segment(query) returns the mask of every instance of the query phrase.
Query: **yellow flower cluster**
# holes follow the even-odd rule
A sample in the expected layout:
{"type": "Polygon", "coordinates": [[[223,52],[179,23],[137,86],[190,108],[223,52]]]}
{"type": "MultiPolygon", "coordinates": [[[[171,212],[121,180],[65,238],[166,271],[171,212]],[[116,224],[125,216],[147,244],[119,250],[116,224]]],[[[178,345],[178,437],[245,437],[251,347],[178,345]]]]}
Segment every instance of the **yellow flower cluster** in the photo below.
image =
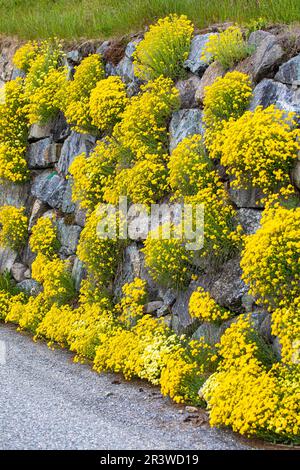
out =
{"type": "Polygon", "coordinates": [[[194,29],[192,24],[185,15],[179,16],[174,14],[158,20],[156,24],[150,26],[149,31],[145,33],[144,39],[137,45],[134,55],[134,69],[136,76],[144,80],[148,80],[156,78],[162,75],[170,78],[174,80],[183,76],[185,72],[183,65],[189,54],[192,35],[194,29]]]}
{"type": "Polygon", "coordinates": [[[202,136],[198,135],[193,135],[182,140],[173,151],[168,164],[169,172],[169,183],[171,188],[174,193],[174,198],[182,196],[187,196],[195,194],[199,190],[203,188],[214,179],[214,174],[212,171],[212,163],[206,154],[202,136]]]}
{"type": "Polygon", "coordinates": [[[139,278],[135,278],[131,283],[126,283],[122,288],[123,295],[120,301],[116,306],[116,310],[119,314],[119,318],[121,322],[128,326],[135,324],[138,319],[143,316],[144,310],[144,306],[147,300],[146,281],[139,278]]]}
{"type": "Polygon", "coordinates": [[[77,352],[75,360],[82,360],[86,358],[94,360],[96,348],[114,331],[116,324],[111,308],[109,300],[104,297],[101,300],[92,304],[85,304],[81,305],[73,313],[75,320],[73,318],[72,326],[69,330],[68,337],[68,343],[71,351],[77,352]]]}
{"type": "Polygon", "coordinates": [[[213,322],[220,322],[228,319],[233,315],[230,311],[218,305],[210,295],[208,291],[207,293],[202,287],[198,287],[196,291],[193,292],[190,298],[189,305],[189,312],[192,318],[198,318],[204,321],[213,322]]]}
{"type": "Polygon", "coordinates": [[[221,163],[234,178],[233,186],[237,188],[247,188],[251,186],[262,188],[264,192],[271,192],[279,186],[289,182],[289,173],[300,149],[299,139],[299,130],[291,128],[295,124],[293,112],[287,115],[284,111],[275,108],[275,106],[271,106],[265,109],[259,107],[253,112],[248,111],[244,115],[234,122],[229,122],[224,128],[224,142],[222,149],[221,163]]]}
{"type": "Polygon", "coordinates": [[[224,139],[222,132],[226,121],[235,120],[242,116],[249,104],[252,94],[251,82],[249,76],[240,72],[229,72],[223,77],[217,78],[213,84],[205,88],[204,108],[205,138],[206,147],[209,149],[211,158],[219,158],[224,139]]]}
{"type": "Polygon", "coordinates": [[[119,76],[111,76],[106,79],[100,80],[90,94],[90,115],[94,126],[102,131],[111,131],[116,124],[120,121],[125,108],[129,100],[126,93],[126,87],[119,76]]]}
{"type": "Polygon", "coordinates": [[[32,296],[25,302],[24,298],[22,297],[19,299],[16,297],[12,303],[10,310],[8,314],[5,319],[6,322],[11,322],[19,324],[20,329],[28,330],[33,333],[35,333],[38,326],[47,312],[50,307],[50,303],[44,294],[40,292],[36,297],[32,296]]]}
{"type": "Polygon", "coordinates": [[[170,234],[170,238],[166,238],[164,234],[168,234],[169,227],[162,225],[155,230],[149,232],[142,251],[145,255],[145,264],[149,271],[153,279],[163,286],[179,288],[187,285],[191,278],[190,264],[192,260],[193,252],[186,250],[184,240],[180,237],[176,237],[177,227],[171,227],[170,234]]]}
{"type": "Polygon", "coordinates": [[[8,291],[4,289],[0,289],[0,318],[1,320],[5,320],[10,312],[14,305],[18,304],[23,305],[26,301],[26,297],[24,293],[20,292],[8,292],[8,291]]]}
{"type": "Polygon", "coordinates": [[[298,297],[290,305],[275,310],[272,314],[272,334],[279,337],[281,348],[281,355],[283,362],[299,364],[300,362],[300,297],[298,297]]]}
{"type": "Polygon", "coordinates": [[[241,29],[237,26],[229,26],[226,30],[219,34],[211,35],[206,45],[201,58],[204,60],[215,60],[220,63],[225,70],[229,69],[236,63],[248,56],[251,52],[251,48],[247,44],[243,37],[241,29]]]}
{"type": "Polygon", "coordinates": [[[19,48],[15,53],[13,57],[13,62],[14,66],[26,73],[28,73],[32,63],[35,59],[37,55],[39,50],[39,46],[37,42],[35,41],[29,41],[19,48]]]}
{"type": "Polygon", "coordinates": [[[261,223],[261,227],[256,233],[245,238],[245,245],[242,254],[241,265],[243,272],[243,279],[250,287],[250,293],[271,310],[274,308],[284,308],[296,298],[300,296],[300,274],[299,269],[300,235],[299,225],[300,221],[300,208],[288,209],[277,204],[275,208],[264,211],[261,223]]]}
{"type": "Polygon", "coordinates": [[[59,305],[54,303],[41,319],[35,332],[35,338],[47,338],[49,347],[50,346],[55,343],[56,343],[64,347],[68,347],[68,335],[71,329],[76,317],[75,311],[68,305],[59,305]]]}
{"type": "MultiPolygon", "coordinates": [[[[90,280],[99,285],[107,286],[114,276],[117,265],[120,257],[121,249],[121,242],[115,237],[104,237],[99,235],[98,226],[102,221],[104,216],[96,208],[89,216],[85,226],[82,231],[77,249],[77,254],[79,258],[86,266],[90,280]]],[[[109,220],[107,220],[109,226],[109,220]]]]}
{"type": "Polygon", "coordinates": [[[123,114],[121,123],[116,126],[114,130],[114,135],[117,140],[121,142],[123,146],[130,149],[135,155],[137,159],[143,158],[145,154],[149,153],[158,154],[165,153],[168,147],[168,135],[167,128],[168,120],[173,112],[179,108],[179,91],[175,88],[171,79],[161,76],[141,87],[141,92],[136,96],[132,97],[123,114]]]}
{"type": "Polygon", "coordinates": [[[256,340],[249,317],[241,317],[227,329],[221,339],[220,352],[223,359],[220,364],[217,372],[210,376],[200,392],[208,404],[211,425],[220,426],[230,426],[235,431],[248,436],[254,435],[272,440],[283,441],[300,442],[299,397],[300,370],[299,365],[288,367],[282,364],[271,364],[270,357],[264,362],[264,356],[260,357],[260,348],[256,340]]]}
{"type": "Polygon", "coordinates": [[[198,191],[197,195],[185,197],[184,202],[190,204],[194,207],[203,204],[204,208],[204,247],[196,254],[203,259],[208,257],[211,263],[214,259],[220,262],[233,252],[234,248],[240,243],[241,227],[236,225],[235,220],[236,212],[232,205],[227,192],[215,173],[215,179],[213,183],[208,183],[206,187],[198,191]]]}
{"type": "Polygon", "coordinates": [[[24,96],[24,88],[22,80],[19,78],[6,83],[4,89],[4,102],[0,102],[0,180],[8,180],[17,183],[22,183],[27,180],[29,173],[27,168],[26,153],[28,122],[25,110],[26,100],[24,96]]]}
{"type": "Polygon", "coordinates": [[[85,58],[77,67],[74,75],[74,79],[68,83],[64,91],[65,93],[65,98],[62,104],[63,110],[67,120],[74,130],[84,133],[87,132],[92,132],[96,130],[92,123],[92,119],[90,115],[90,99],[92,90],[96,87],[98,81],[102,80],[105,77],[103,64],[100,55],[94,54],[85,58]]]}
{"type": "Polygon", "coordinates": [[[30,66],[25,81],[25,96],[28,101],[27,112],[30,124],[38,122],[44,123],[55,116],[59,110],[63,93],[67,78],[67,72],[66,68],[62,66],[63,58],[63,54],[62,47],[58,40],[54,39],[41,43],[35,56],[30,62],[30,66]]]}
{"type": "Polygon", "coordinates": [[[141,204],[150,205],[160,200],[168,190],[167,175],[167,170],[163,160],[168,157],[163,155],[146,154],[143,159],[136,162],[132,167],[122,169],[117,174],[114,180],[112,180],[110,187],[105,188],[104,197],[105,202],[117,205],[120,196],[128,196],[129,201],[135,204],[141,204]]]}
{"type": "Polygon", "coordinates": [[[57,232],[53,221],[48,217],[40,217],[36,223],[33,227],[30,239],[30,246],[31,250],[35,253],[40,253],[50,258],[52,256],[59,250],[60,245],[57,236],[57,232]]]}
{"type": "Polygon", "coordinates": [[[0,246],[9,247],[12,249],[17,250],[21,248],[26,242],[28,235],[28,219],[25,213],[25,209],[7,205],[0,207],[0,246]]]}
{"type": "Polygon", "coordinates": [[[103,195],[106,188],[112,186],[117,165],[125,157],[126,151],[112,139],[107,139],[104,141],[99,141],[94,149],[88,157],[84,154],[77,156],[71,164],[69,171],[72,176],[72,198],[74,202],[79,202],[81,207],[93,211],[99,202],[103,202],[103,195]]]}
{"type": "Polygon", "coordinates": [[[75,297],[75,291],[74,282],[71,276],[71,268],[69,260],[63,260],[54,255],[50,259],[41,253],[39,253],[32,264],[32,277],[43,285],[45,297],[52,303],[64,304],[75,297]]]}

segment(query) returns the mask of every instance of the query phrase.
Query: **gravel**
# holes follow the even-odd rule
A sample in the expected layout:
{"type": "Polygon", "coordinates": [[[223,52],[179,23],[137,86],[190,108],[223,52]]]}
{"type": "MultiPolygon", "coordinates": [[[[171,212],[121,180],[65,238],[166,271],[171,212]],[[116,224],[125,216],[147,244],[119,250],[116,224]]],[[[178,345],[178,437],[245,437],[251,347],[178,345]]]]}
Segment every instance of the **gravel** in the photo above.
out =
{"type": "Polygon", "coordinates": [[[13,327],[0,324],[0,350],[2,354],[0,361],[1,400],[0,405],[0,449],[97,449],[106,450],[153,449],[158,450],[191,449],[250,449],[250,445],[229,432],[210,428],[207,423],[201,424],[204,413],[200,411],[199,415],[173,403],[167,398],[163,398],[157,389],[141,381],[126,382],[116,375],[110,374],[97,375],[88,365],[73,364],[71,352],[58,349],[52,351],[43,343],[34,343],[28,335],[17,333],[13,327]],[[6,361],[3,360],[3,349],[6,349],[6,361]]]}

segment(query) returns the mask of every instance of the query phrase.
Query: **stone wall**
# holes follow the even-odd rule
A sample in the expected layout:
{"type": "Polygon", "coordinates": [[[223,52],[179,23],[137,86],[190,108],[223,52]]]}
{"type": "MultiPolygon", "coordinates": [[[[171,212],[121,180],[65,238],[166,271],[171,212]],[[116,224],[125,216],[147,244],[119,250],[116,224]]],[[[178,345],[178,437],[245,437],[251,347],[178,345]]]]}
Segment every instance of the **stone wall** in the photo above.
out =
{"type": "MultiPolygon", "coordinates": [[[[93,135],[80,134],[70,130],[62,114],[45,126],[33,125],[30,130],[28,140],[28,164],[31,171],[31,181],[23,186],[10,183],[1,184],[0,205],[6,204],[25,207],[30,220],[29,230],[40,216],[55,217],[61,246],[60,257],[71,260],[77,289],[85,275],[84,267],[76,255],[76,248],[85,220],[85,213],[71,199],[71,184],[68,174],[69,166],[77,155],[84,152],[88,155],[95,145],[96,139],[93,135]]],[[[221,305],[239,314],[248,311],[252,312],[259,330],[267,342],[272,343],[278,353],[278,342],[271,336],[269,315],[255,304],[242,280],[238,256],[230,259],[217,269],[211,267],[184,291],[167,290],[154,283],[144,265],[144,258],[141,252],[142,242],[133,240],[125,250],[122,262],[117,270],[113,287],[114,298],[121,296],[121,286],[137,276],[147,280],[150,294],[149,302],[146,306],[146,312],[161,317],[177,332],[185,332],[196,337],[205,336],[207,340],[215,343],[230,321],[219,327],[193,320],[188,313],[188,302],[191,294],[199,285],[209,290],[213,298],[221,305]]],[[[249,73],[253,81],[254,91],[250,109],[260,105],[264,107],[274,104],[285,111],[300,111],[300,58],[297,49],[292,52],[287,49],[281,31],[256,31],[250,35],[249,44],[255,46],[255,52],[235,68],[249,73]]],[[[188,78],[177,83],[181,98],[181,109],[173,115],[169,125],[170,137],[170,152],[186,135],[203,134],[202,109],[204,88],[224,73],[217,64],[208,64],[199,58],[210,33],[208,33],[196,35],[193,40],[190,56],[186,62],[188,78]]],[[[138,92],[140,84],[134,75],[132,55],[139,40],[138,36],[121,49],[113,42],[106,41],[99,46],[91,42],[88,47],[81,46],[67,52],[66,59],[70,74],[88,52],[101,53],[106,60],[106,75],[119,75],[127,85],[130,97],[138,92]]],[[[0,248],[0,272],[8,270],[21,288],[31,293],[38,292],[40,287],[31,277],[30,267],[34,257],[28,245],[22,252],[16,253],[9,249],[0,248]]],[[[227,184],[230,196],[237,210],[237,216],[246,233],[254,233],[259,227],[262,209],[257,203],[260,195],[256,190],[243,191],[231,189],[229,180],[227,184]]],[[[0,64],[0,79],[4,82],[20,74],[12,66],[11,59],[17,45],[3,42],[1,47],[0,64]]],[[[296,186],[300,189],[300,160],[294,168],[292,177],[296,186]]]]}

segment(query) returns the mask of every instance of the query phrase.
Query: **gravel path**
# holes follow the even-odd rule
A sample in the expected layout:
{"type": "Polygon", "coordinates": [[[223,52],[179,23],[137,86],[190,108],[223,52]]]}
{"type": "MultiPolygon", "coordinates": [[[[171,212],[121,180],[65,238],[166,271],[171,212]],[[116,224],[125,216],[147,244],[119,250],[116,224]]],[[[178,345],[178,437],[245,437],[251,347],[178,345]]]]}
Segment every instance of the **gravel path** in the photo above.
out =
{"type": "Polygon", "coordinates": [[[112,374],[97,375],[86,365],[74,364],[70,353],[59,349],[52,351],[43,343],[34,343],[29,336],[17,333],[12,326],[0,325],[0,378],[1,390],[0,413],[0,449],[156,449],[249,449],[244,442],[229,432],[212,429],[205,423],[199,426],[205,413],[193,414],[185,409],[173,404],[168,398],[162,398],[158,390],[141,381],[127,382],[112,374]],[[6,364],[2,353],[6,348],[6,364]]]}

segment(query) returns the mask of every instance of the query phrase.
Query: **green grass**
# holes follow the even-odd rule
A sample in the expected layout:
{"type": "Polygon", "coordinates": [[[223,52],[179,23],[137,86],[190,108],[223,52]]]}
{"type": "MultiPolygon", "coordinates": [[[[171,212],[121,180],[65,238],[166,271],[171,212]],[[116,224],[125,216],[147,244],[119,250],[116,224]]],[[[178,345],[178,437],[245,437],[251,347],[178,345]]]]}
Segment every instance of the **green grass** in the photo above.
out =
{"type": "Polygon", "coordinates": [[[8,35],[16,35],[22,38],[43,38],[51,36],[68,39],[74,38],[105,38],[113,36],[118,36],[142,29],[145,25],[171,12],[184,13],[199,27],[204,27],[210,24],[227,20],[232,20],[242,23],[262,16],[271,22],[280,22],[285,23],[296,22],[300,21],[300,0],[294,0],[0,0],[0,33],[8,35]]]}

